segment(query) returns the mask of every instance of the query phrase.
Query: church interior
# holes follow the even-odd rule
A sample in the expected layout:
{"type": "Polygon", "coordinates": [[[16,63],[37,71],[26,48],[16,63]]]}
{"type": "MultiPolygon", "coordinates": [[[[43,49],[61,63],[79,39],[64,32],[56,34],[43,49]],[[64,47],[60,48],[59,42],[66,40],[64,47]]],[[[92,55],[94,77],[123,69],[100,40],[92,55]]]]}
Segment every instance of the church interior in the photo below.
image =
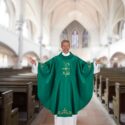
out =
{"type": "Polygon", "coordinates": [[[125,0],[0,0],[0,125],[54,125],[54,119],[53,114],[42,105],[40,103],[37,96],[37,74],[33,70],[33,60],[38,61],[39,59],[43,63],[61,52],[61,40],[69,40],[71,46],[70,51],[82,59],[88,62],[92,62],[97,59],[101,61],[100,68],[100,72],[94,75],[94,89],[93,96],[89,104],[82,110],[78,114],[77,125],[125,125],[125,0]]]}

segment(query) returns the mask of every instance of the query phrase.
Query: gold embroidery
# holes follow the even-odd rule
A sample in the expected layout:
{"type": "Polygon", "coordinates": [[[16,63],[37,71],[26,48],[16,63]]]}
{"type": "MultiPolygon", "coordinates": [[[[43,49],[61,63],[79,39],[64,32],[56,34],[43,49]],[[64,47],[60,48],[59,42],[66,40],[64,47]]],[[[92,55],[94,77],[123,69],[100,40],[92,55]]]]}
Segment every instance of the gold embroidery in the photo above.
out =
{"type": "Polygon", "coordinates": [[[70,75],[70,63],[64,62],[64,67],[62,68],[62,72],[65,77],[69,75],[70,75]]]}
{"type": "Polygon", "coordinates": [[[61,115],[63,114],[70,115],[72,114],[72,112],[67,110],[65,107],[62,111],[58,111],[58,114],[61,115]]]}

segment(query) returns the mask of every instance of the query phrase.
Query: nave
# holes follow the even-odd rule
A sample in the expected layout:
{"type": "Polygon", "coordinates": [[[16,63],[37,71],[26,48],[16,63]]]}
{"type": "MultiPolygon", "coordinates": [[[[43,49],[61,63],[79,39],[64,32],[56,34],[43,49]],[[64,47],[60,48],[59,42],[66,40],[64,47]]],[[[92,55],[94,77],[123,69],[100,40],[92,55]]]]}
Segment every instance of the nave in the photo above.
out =
{"type": "Polygon", "coordinates": [[[52,114],[40,104],[37,95],[37,71],[35,68],[34,59],[36,62],[40,61],[43,63],[61,52],[61,40],[69,40],[71,45],[71,49],[70,51],[85,61],[90,62],[99,59],[101,62],[101,69],[100,73],[95,75],[94,90],[94,95],[89,105],[78,114],[78,125],[125,125],[125,60],[125,0],[0,0],[0,125],[54,125],[54,118],[52,114]]]}

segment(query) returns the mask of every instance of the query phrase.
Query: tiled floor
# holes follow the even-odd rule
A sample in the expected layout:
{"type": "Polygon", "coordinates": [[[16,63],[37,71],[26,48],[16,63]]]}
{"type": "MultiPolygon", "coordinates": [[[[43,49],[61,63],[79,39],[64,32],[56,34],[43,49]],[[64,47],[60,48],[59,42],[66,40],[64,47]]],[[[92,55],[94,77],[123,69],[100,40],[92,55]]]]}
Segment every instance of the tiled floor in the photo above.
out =
{"type": "MultiPolygon", "coordinates": [[[[107,112],[96,96],[93,93],[93,97],[91,101],[86,108],[85,108],[79,112],[77,121],[77,125],[116,125],[114,121],[111,117],[107,112]]],[[[54,125],[54,119],[53,115],[44,108],[39,114],[36,118],[31,125],[54,125]]],[[[68,123],[66,124],[68,125],[68,123]]]]}

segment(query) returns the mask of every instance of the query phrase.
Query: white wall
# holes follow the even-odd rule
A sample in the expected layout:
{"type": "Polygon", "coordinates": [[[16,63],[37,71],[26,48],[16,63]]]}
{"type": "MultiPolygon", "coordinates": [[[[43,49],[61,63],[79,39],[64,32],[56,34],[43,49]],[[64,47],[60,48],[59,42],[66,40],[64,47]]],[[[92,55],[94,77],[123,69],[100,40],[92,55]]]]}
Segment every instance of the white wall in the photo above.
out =
{"type": "MultiPolygon", "coordinates": [[[[12,49],[18,56],[18,35],[15,33],[1,26],[0,27],[0,42],[2,42],[12,49]]],[[[39,44],[38,44],[34,42],[24,38],[23,41],[23,52],[22,53],[24,54],[30,51],[33,51],[35,53],[39,56],[40,48],[39,44]]]]}

